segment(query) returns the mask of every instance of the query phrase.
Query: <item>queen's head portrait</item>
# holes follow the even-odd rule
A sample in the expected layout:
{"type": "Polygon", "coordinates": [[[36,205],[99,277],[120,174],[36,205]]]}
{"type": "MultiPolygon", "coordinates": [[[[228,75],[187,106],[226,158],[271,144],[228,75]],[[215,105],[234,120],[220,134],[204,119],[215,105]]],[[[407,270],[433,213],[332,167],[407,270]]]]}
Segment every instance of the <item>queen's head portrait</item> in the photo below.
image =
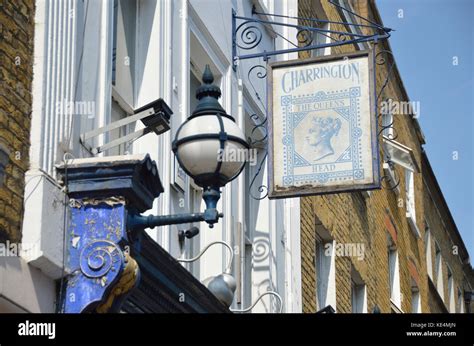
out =
{"type": "Polygon", "coordinates": [[[334,154],[334,150],[331,143],[331,139],[335,136],[337,136],[341,127],[341,120],[337,118],[327,117],[322,117],[314,116],[311,122],[311,126],[307,133],[306,140],[313,150],[312,154],[314,158],[313,160],[316,161],[328,156],[334,154]]]}

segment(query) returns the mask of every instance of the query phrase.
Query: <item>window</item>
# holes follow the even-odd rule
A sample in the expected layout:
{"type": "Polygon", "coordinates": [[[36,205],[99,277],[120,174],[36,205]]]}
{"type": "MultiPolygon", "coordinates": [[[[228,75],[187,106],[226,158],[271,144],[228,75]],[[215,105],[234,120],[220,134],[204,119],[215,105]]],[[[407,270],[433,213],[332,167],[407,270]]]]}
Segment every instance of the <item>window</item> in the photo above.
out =
{"type": "Polygon", "coordinates": [[[441,251],[439,245],[435,242],[435,272],[435,284],[438,291],[438,292],[443,300],[444,300],[444,288],[443,281],[442,264],[442,260],[441,251]]]}
{"type": "MultiPolygon", "coordinates": [[[[419,168],[412,150],[408,147],[388,137],[394,135],[390,133],[394,129],[385,129],[382,138],[382,145],[384,149],[384,169],[386,174],[390,176],[390,186],[396,190],[397,194],[400,193],[398,186],[401,181],[395,173],[394,166],[396,164],[405,169],[406,189],[411,189],[409,192],[411,200],[412,213],[410,215],[407,208],[407,217],[411,223],[410,225],[416,237],[419,237],[419,231],[416,226],[416,220],[414,211],[414,172],[419,172],[419,168]]],[[[391,115],[385,115],[385,120],[381,120],[383,124],[388,124],[392,122],[391,115]]]]}
{"type": "Polygon", "coordinates": [[[398,252],[395,244],[389,235],[388,254],[389,279],[390,298],[391,302],[398,308],[400,308],[401,304],[400,280],[399,273],[399,267],[398,252]]]}
{"type": "Polygon", "coordinates": [[[334,244],[333,239],[331,239],[328,232],[321,226],[317,225],[316,228],[317,236],[315,253],[316,281],[316,298],[318,311],[330,305],[336,311],[336,298],[335,267],[334,244]]]}
{"type": "Polygon", "coordinates": [[[461,288],[458,287],[457,292],[457,307],[456,312],[460,313],[464,313],[465,312],[464,307],[464,301],[462,292],[461,288]]]}
{"type": "MultiPolygon", "coordinates": [[[[340,10],[339,12],[342,17],[342,20],[347,23],[355,24],[359,24],[357,17],[353,14],[346,11],[340,10]]],[[[338,3],[340,6],[353,12],[355,12],[348,0],[339,0],[338,3]]],[[[346,26],[350,32],[358,34],[362,34],[362,29],[358,26],[350,25],[346,25],[346,26]]],[[[360,42],[356,44],[357,49],[359,50],[363,50],[371,48],[367,42],[360,42]]]]}
{"type": "Polygon", "coordinates": [[[415,199],[415,196],[414,171],[410,169],[405,169],[406,187],[406,216],[410,227],[412,231],[416,238],[420,238],[421,235],[416,223],[415,199]]]}
{"type": "Polygon", "coordinates": [[[135,56],[137,21],[137,1],[114,0],[113,36],[112,59],[112,77],[113,93],[116,98],[120,98],[119,104],[123,102],[133,108],[135,101],[134,93],[135,79],[135,56]]]}
{"type": "Polygon", "coordinates": [[[412,287],[411,292],[411,312],[414,313],[421,313],[420,295],[418,287],[412,287]]]}
{"type": "Polygon", "coordinates": [[[195,66],[191,61],[190,66],[190,101],[190,110],[192,111],[196,108],[199,101],[198,100],[195,96],[197,91],[197,90],[201,85],[200,77],[196,75],[200,73],[199,72],[195,66]]]}
{"type": "Polygon", "coordinates": [[[414,178],[414,172],[410,170],[406,169],[406,175],[405,173],[406,181],[406,201],[407,217],[411,217],[412,219],[416,220],[415,207],[415,199],[414,178]]]}
{"type": "Polygon", "coordinates": [[[265,8],[265,12],[272,14],[274,13],[274,1],[272,0],[261,0],[262,3],[265,8]]]}
{"type": "Polygon", "coordinates": [[[411,312],[414,313],[422,313],[421,309],[420,294],[418,285],[416,281],[415,281],[412,276],[411,281],[411,312]]]}
{"type": "MultiPolygon", "coordinates": [[[[135,41],[137,10],[137,1],[131,1],[115,0],[114,5],[113,28],[112,57],[112,102],[110,122],[115,122],[122,119],[133,113],[133,109],[135,104],[134,93],[135,57],[135,41]]],[[[108,142],[122,137],[135,130],[132,123],[127,126],[118,128],[110,132],[108,142]]],[[[106,151],[106,155],[120,155],[130,153],[133,147],[130,143],[115,147],[106,151]]]]}
{"type": "Polygon", "coordinates": [[[353,266],[351,272],[351,299],[352,313],[367,313],[367,303],[366,290],[366,286],[360,275],[353,266]]]}
{"type": "MultiPolygon", "coordinates": [[[[322,32],[313,32],[313,36],[314,34],[312,45],[320,45],[324,44],[331,43],[331,38],[330,33],[322,32]]],[[[314,57],[324,56],[332,54],[331,53],[331,47],[327,47],[325,48],[317,49],[313,49],[311,52],[311,56],[314,57]]],[[[330,30],[330,23],[321,23],[319,22],[316,24],[318,29],[319,28],[323,30],[330,30]]]]}
{"type": "Polygon", "coordinates": [[[448,311],[452,313],[456,312],[455,309],[455,305],[454,286],[453,277],[451,269],[448,267],[447,271],[448,277],[448,311]]]}
{"type": "Polygon", "coordinates": [[[425,250],[427,265],[427,272],[430,279],[433,280],[433,272],[432,262],[431,241],[431,234],[429,226],[427,222],[425,220],[425,250]]]}

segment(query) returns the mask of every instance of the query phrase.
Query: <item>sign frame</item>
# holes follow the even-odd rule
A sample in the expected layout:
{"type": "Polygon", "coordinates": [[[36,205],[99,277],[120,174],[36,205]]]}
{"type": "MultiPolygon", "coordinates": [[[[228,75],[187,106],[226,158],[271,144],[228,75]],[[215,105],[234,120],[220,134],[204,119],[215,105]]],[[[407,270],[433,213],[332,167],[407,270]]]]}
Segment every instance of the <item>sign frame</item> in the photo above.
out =
{"type": "Polygon", "coordinates": [[[373,49],[360,51],[343,53],[304,59],[297,59],[285,61],[269,63],[267,75],[268,142],[268,199],[274,199],[309,196],[359,191],[367,191],[381,188],[380,161],[379,143],[377,130],[378,122],[376,104],[376,90],[375,57],[373,49]],[[273,113],[274,109],[273,100],[273,74],[274,70],[279,68],[300,66],[313,64],[319,62],[335,62],[357,57],[367,57],[368,65],[369,108],[371,125],[370,123],[371,142],[370,146],[373,160],[372,169],[373,180],[369,183],[350,186],[302,187],[297,186],[290,187],[284,191],[276,191],[274,183],[274,124],[273,113]]]}

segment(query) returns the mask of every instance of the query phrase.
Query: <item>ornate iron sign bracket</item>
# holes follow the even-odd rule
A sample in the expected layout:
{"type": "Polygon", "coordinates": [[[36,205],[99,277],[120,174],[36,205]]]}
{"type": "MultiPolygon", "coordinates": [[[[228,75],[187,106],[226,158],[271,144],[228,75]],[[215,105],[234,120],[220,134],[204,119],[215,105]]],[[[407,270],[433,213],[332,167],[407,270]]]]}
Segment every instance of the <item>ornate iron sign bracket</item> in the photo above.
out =
{"type": "Polygon", "coordinates": [[[265,62],[272,56],[351,44],[355,44],[365,42],[376,42],[380,40],[389,38],[392,29],[384,27],[361,16],[341,6],[329,1],[333,5],[341,10],[359,18],[368,24],[363,24],[342,22],[273,14],[258,12],[254,6],[252,12],[253,17],[248,17],[238,16],[234,10],[232,13],[232,41],[233,63],[234,70],[236,70],[238,65],[239,60],[262,58],[265,62]],[[255,52],[243,54],[239,54],[239,50],[248,51],[254,50],[262,42],[262,27],[268,30],[293,46],[292,48],[270,51],[255,52]],[[316,26],[322,24],[336,24],[361,29],[371,29],[371,33],[364,33],[360,30],[353,32],[351,30],[343,31],[326,29],[316,26]],[[296,30],[296,42],[293,42],[273,29],[273,26],[292,28],[296,30]],[[308,22],[315,26],[285,23],[274,20],[269,20],[258,18],[254,15],[278,18],[285,18],[308,22]],[[315,36],[319,34],[324,36],[334,41],[321,44],[314,44],[315,36]]]}
{"type": "MultiPolygon", "coordinates": [[[[361,23],[344,22],[265,13],[257,11],[255,5],[252,10],[252,17],[239,16],[234,10],[232,14],[232,50],[234,71],[237,71],[240,60],[253,59],[262,59],[264,63],[257,63],[249,68],[247,75],[251,87],[257,99],[263,107],[266,114],[266,106],[262,100],[252,80],[252,76],[264,80],[267,76],[267,69],[265,65],[272,56],[341,46],[359,44],[364,42],[376,44],[381,40],[389,39],[392,30],[361,16],[354,12],[331,1],[328,2],[335,7],[342,13],[346,13],[351,18],[358,18],[361,23]],[[263,29],[289,43],[290,48],[270,51],[258,49],[263,37],[263,29]],[[282,27],[291,28],[296,31],[296,37],[294,41],[284,36],[273,28],[282,27]],[[314,43],[317,35],[323,36],[327,39],[325,43],[314,43]],[[335,25],[346,27],[347,31],[332,30],[328,27],[335,25]],[[277,20],[286,18],[295,20],[297,24],[285,23],[277,20]],[[304,21],[307,25],[300,24],[304,21]]],[[[388,72],[379,92],[375,91],[375,112],[379,118],[379,102],[387,85],[393,70],[394,64],[393,54],[385,49],[374,55],[374,65],[379,66],[388,64],[388,72]],[[387,55],[390,59],[383,56],[387,55]]],[[[257,139],[250,138],[251,147],[257,147],[265,144],[268,136],[267,126],[267,118],[260,119],[257,114],[253,114],[249,116],[255,124],[251,132],[252,137],[258,130],[263,134],[257,139]]],[[[267,157],[265,153],[251,181],[249,189],[249,195],[256,200],[261,200],[268,196],[268,187],[264,184],[254,187],[257,177],[261,172],[267,157]]],[[[391,179],[391,184],[382,184],[382,187],[393,189],[398,186],[398,182],[393,183],[393,177],[384,176],[380,179],[386,183],[391,179]]],[[[393,124],[383,124],[378,134],[382,136],[385,129],[393,128],[393,124]]],[[[384,157],[384,164],[391,165],[390,160],[384,157]]],[[[376,70],[374,73],[374,83],[376,70]]]]}

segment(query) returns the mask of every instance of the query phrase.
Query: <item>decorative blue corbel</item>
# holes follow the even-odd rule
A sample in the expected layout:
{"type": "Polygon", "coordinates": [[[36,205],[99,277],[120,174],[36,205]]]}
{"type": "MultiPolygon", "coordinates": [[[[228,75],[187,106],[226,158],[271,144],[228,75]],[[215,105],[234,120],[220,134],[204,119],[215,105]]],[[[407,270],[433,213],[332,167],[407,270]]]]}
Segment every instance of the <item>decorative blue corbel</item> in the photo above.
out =
{"type": "Polygon", "coordinates": [[[155,162],[150,159],[149,155],[115,156],[117,157],[79,159],[69,160],[58,167],[59,174],[70,198],[68,209],[69,221],[67,231],[67,270],[69,274],[64,279],[60,294],[61,310],[66,313],[101,312],[119,311],[122,303],[134,287],[138,284],[140,275],[138,263],[130,254],[131,248],[138,260],[143,257],[138,249],[144,228],[152,228],[157,226],[204,221],[211,226],[224,216],[216,210],[220,194],[219,189],[207,188],[202,195],[206,203],[206,209],[203,213],[157,216],[151,215],[145,216],[140,214],[152,207],[154,199],[159,196],[163,189],[155,162]]]}
{"type": "Polygon", "coordinates": [[[71,274],[67,281],[65,288],[64,313],[72,313],[89,312],[94,311],[101,312],[116,311],[127,292],[133,288],[138,280],[139,272],[135,260],[127,254],[128,242],[126,231],[126,214],[125,201],[114,197],[101,200],[93,199],[71,200],[69,208],[71,217],[70,222],[68,247],[69,253],[68,264],[71,274]],[[128,274],[126,280],[122,280],[123,274],[128,274]]]}
{"type": "Polygon", "coordinates": [[[62,311],[66,313],[99,312],[118,311],[127,294],[136,286],[139,280],[139,268],[137,262],[129,254],[131,242],[127,228],[127,219],[130,209],[134,212],[142,212],[151,208],[154,200],[163,190],[155,163],[147,154],[109,159],[102,158],[69,160],[57,168],[70,198],[68,209],[69,219],[67,233],[67,270],[70,274],[65,277],[60,296],[62,311]]]}

